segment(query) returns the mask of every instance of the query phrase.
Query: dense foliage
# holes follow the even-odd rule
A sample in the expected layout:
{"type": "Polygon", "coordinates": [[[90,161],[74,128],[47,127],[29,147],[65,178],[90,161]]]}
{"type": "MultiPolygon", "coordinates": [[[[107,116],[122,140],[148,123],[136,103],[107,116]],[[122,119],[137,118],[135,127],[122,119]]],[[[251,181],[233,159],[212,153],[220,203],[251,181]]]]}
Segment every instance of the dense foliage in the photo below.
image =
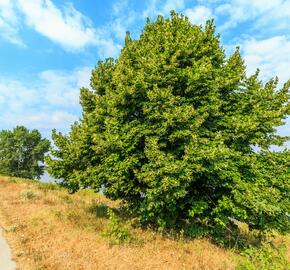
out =
{"type": "Polygon", "coordinates": [[[0,132],[0,174],[19,177],[34,179],[39,179],[43,173],[44,169],[43,163],[45,154],[49,149],[50,144],[49,140],[42,138],[38,130],[34,130],[30,131],[26,128],[22,126],[18,126],[11,131],[9,130],[4,130],[0,132]]]}
{"type": "Polygon", "coordinates": [[[140,219],[144,223],[153,223],[161,227],[174,226],[180,222],[197,223],[224,228],[234,219],[248,223],[251,227],[265,230],[274,228],[282,231],[290,227],[286,213],[290,208],[289,196],[290,158],[289,152],[271,152],[270,147],[274,145],[282,145],[288,138],[276,135],[276,127],[284,124],[284,120],[289,113],[289,81],[281,89],[277,89],[278,82],[276,78],[264,83],[259,80],[259,71],[248,77],[245,72],[246,67],[238,49],[227,59],[212,21],[208,21],[204,28],[190,23],[186,17],[173,13],[170,19],[159,16],[155,22],[148,21],[139,39],[133,41],[127,33],[124,46],[118,59],[107,59],[98,63],[97,67],[92,72],[91,83],[93,90],[81,89],[82,120],[73,125],[68,136],[53,131],[53,139],[56,146],[47,159],[50,174],[55,177],[64,179],[62,183],[73,191],[88,187],[98,190],[103,184],[105,195],[112,199],[121,199],[140,219]]]}

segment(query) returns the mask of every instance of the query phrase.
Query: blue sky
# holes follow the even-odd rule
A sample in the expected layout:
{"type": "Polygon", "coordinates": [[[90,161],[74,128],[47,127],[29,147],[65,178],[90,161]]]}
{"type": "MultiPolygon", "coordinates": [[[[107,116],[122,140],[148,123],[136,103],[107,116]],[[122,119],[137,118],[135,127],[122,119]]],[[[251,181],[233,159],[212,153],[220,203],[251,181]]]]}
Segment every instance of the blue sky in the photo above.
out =
{"type": "MultiPolygon", "coordinates": [[[[44,136],[49,137],[53,128],[67,132],[71,124],[81,116],[81,111],[78,100],[80,87],[89,85],[90,70],[95,66],[98,60],[111,56],[117,57],[122,46],[126,30],[130,31],[133,38],[138,38],[148,16],[153,20],[159,13],[168,16],[171,10],[175,10],[188,16],[192,23],[203,24],[208,18],[214,18],[218,31],[222,36],[222,43],[228,54],[232,52],[235,46],[239,45],[247,65],[247,73],[252,74],[258,66],[261,70],[261,79],[266,80],[277,75],[280,79],[281,84],[290,78],[290,0],[199,0],[195,1],[187,0],[170,0],[124,1],[78,0],[65,1],[55,0],[0,0],[0,130],[12,128],[17,125],[24,125],[30,128],[38,128],[44,136]]],[[[290,135],[290,120],[287,125],[280,129],[281,134],[290,135]]]]}

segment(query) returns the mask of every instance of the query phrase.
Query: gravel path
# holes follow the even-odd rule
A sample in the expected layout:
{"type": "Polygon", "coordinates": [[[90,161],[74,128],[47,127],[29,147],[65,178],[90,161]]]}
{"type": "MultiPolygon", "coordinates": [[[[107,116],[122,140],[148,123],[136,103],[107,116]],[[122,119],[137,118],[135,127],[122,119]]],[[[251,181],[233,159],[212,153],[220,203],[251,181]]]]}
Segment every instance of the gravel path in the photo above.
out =
{"type": "Polygon", "coordinates": [[[15,262],[12,261],[11,256],[11,252],[9,247],[6,241],[3,236],[2,232],[2,228],[0,226],[0,269],[3,270],[14,270],[16,269],[16,265],[15,262]]]}

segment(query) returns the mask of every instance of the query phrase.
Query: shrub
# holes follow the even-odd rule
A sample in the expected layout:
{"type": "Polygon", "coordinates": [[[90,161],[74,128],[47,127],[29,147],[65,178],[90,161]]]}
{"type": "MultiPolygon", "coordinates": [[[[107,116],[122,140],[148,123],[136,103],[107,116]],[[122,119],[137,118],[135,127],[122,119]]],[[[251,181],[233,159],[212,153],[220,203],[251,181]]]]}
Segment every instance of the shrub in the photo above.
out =
{"type": "Polygon", "coordinates": [[[277,247],[275,247],[268,243],[263,243],[261,247],[258,248],[253,246],[247,249],[241,254],[247,258],[240,262],[236,269],[237,270],[286,270],[290,269],[290,264],[287,259],[285,255],[285,246],[281,245],[277,247]]]}
{"type": "Polygon", "coordinates": [[[112,210],[108,208],[107,213],[109,218],[109,222],[106,229],[103,234],[105,236],[109,238],[111,244],[119,244],[128,243],[132,242],[133,239],[129,231],[129,224],[124,224],[116,215],[112,210]]]}
{"type": "Polygon", "coordinates": [[[36,195],[32,190],[23,190],[21,193],[21,197],[25,199],[33,199],[37,197],[37,193],[36,195]]]}

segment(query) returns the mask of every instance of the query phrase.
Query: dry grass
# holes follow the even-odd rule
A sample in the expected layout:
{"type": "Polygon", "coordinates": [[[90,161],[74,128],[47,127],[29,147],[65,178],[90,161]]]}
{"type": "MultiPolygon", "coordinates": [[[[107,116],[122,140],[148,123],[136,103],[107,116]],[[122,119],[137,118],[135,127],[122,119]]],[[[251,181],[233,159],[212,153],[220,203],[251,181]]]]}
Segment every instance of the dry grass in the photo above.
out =
{"type": "Polygon", "coordinates": [[[56,189],[52,186],[47,186],[28,181],[16,180],[5,177],[0,177],[0,224],[6,231],[5,235],[12,248],[14,257],[20,270],[49,269],[61,270],[66,269],[74,270],[121,269],[152,269],[165,270],[175,269],[218,270],[235,269],[237,255],[216,246],[206,239],[202,240],[184,241],[167,238],[148,230],[133,229],[132,234],[138,238],[142,244],[120,245],[110,246],[108,239],[101,235],[108,222],[107,218],[101,215],[97,216],[92,210],[94,206],[104,203],[112,207],[117,205],[98,194],[82,191],[72,195],[67,194],[65,190],[56,189]]]}

